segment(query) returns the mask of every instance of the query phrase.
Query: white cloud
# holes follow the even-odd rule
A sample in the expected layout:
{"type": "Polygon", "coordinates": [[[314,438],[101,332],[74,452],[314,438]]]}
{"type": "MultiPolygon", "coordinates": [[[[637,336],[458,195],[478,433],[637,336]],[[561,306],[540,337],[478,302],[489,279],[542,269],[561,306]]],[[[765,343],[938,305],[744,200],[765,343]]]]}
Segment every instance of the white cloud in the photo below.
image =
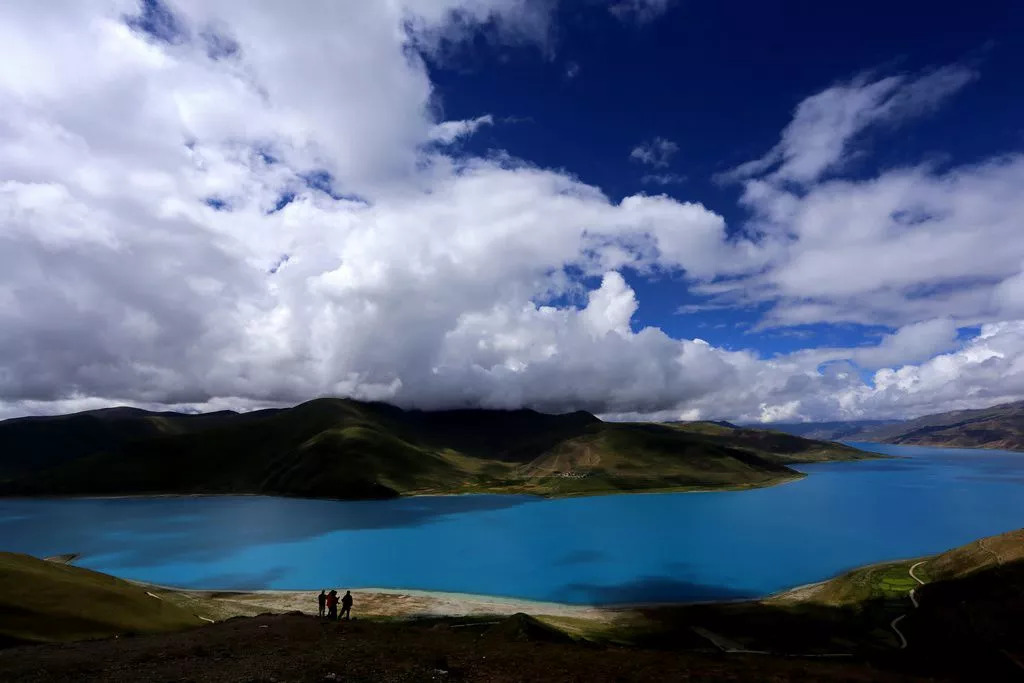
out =
{"type": "Polygon", "coordinates": [[[870,81],[863,75],[847,83],[835,85],[802,101],[797,107],[791,122],[783,131],[779,143],[761,158],[745,163],[723,175],[723,179],[742,179],[772,171],[768,178],[771,182],[789,181],[809,184],[843,162],[853,139],[870,127],[885,123],[896,123],[928,112],[977,77],[975,71],[959,65],[950,65],[915,76],[892,76],[870,81]]]}
{"type": "Polygon", "coordinates": [[[437,122],[432,83],[413,46],[440,50],[483,25],[492,40],[545,42],[549,28],[541,2],[520,17],[521,3],[478,0],[343,3],[307,0],[301,8],[190,0],[172,2],[174,41],[159,40],[127,25],[123,17],[139,12],[134,1],[70,0],[60,3],[0,3],[0,108],[0,331],[0,372],[0,415],[53,412],[118,403],[197,410],[284,404],[331,393],[425,407],[475,405],[758,419],[762,415],[871,416],[1024,394],[1024,332],[1019,323],[987,324],[977,338],[931,360],[876,373],[876,387],[810,353],[763,359],[753,352],[720,350],[700,340],[674,339],[655,327],[636,330],[637,296],[619,272],[662,270],[714,285],[718,296],[771,296],[777,319],[841,317],[847,305],[856,316],[902,327],[876,351],[834,350],[833,356],[906,364],[944,346],[950,326],[983,314],[986,323],[1014,312],[1023,256],[1015,240],[1023,162],[1014,157],[939,174],[923,168],[897,170],[869,182],[814,185],[798,196],[753,178],[744,190],[764,235],[728,239],[723,217],[697,203],[637,194],[617,202],[571,176],[506,157],[456,159],[432,141],[456,139],[488,121],[437,122]],[[948,277],[973,282],[963,294],[941,293],[948,277]]]}
{"type": "Polygon", "coordinates": [[[470,136],[482,126],[487,125],[493,125],[494,121],[493,116],[489,114],[472,119],[442,122],[436,125],[430,130],[428,137],[433,141],[443,144],[450,144],[458,139],[470,136]]]}
{"type": "MultiPolygon", "coordinates": [[[[438,124],[430,119],[431,83],[401,30],[409,8],[308,2],[304,12],[256,10],[246,3],[175,3],[172,16],[191,38],[165,43],[124,24],[134,5],[98,2],[57,8],[4,7],[0,24],[15,36],[36,25],[38,41],[10,41],[13,62],[0,69],[0,94],[7,114],[0,130],[1,269],[0,328],[19,331],[0,340],[0,393],[9,413],[30,405],[90,405],[100,400],[209,406],[230,397],[240,405],[294,401],[325,393],[389,399],[416,405],[504,401],[502,386],[516,387],[524,402],[551,404],[619,405],[600,373],[566,395],[568,383],[613,345],[627,354],[617,375],[628,375],[642,346],[627,330],[636,299],[618,275],[610,274],[585,309],[537,307],[535,302],[579,290],[565,269],[598,276],[631,264],[643,270],[656,264],[709,276],[718,261],[741,262],[724,239],[723,219],[699,205],[640,195],[614,204],[598,190],[566,176],[507,159],[457,161],[423,145],[463,134],[489,119],[438,124]],[[236,48],[214,60],[198,36],[203,26],[218,26],[236,48]],[[547,387],[550,368],[577,357],[565,383],[547,387]],[[451,354],[451,345],[468,339],[478,352],[451,354]],[[551,359],[537,358],[533,333],[552,340],[541,346],[551,359]],[[10,65],[38,65],[38,75],[10,65]]],[[[672,360],[643,361],[655,373],[672,360]]],[[[429,29],[430,14],[414,24],[429,29]]]]}
{"type": "Polygon", "coordinates": [[[885,336],[877,346],[858,350],[852,357],[860,366],[870,368],[895,367],[927,360],[939,353],[948,351],[957,345],[957,328],[951,318],[938,318],[905,326],[890,335],[885,336]]]}
{"type": "Polygon", "coordinates": [[[1022,315],[1011,291],[1024,257],[1024,241],[1017,238],[1024,200],[1016,190],[1024,181],[1024,156],[1012,155],[939,173],[925,167],[895,169],[866,181],[834,181],[816,184],[797,194],[760,180],[747,181],[744,200],[756,215],[753,224],[762,234],[758,249],[769,265],[762,272],[715,287],[716,297],[775,302],[763,324],[769,326],[829,322],[850,322],[898,327],[917,321],[949,316],[960,326],[1003,320],[1022,315]]]}
{"type": "Polygon", "coordinates": [[[1024,317],[1024,262],[1019,272],[999,282],[992,290],[992,307],[1001,314],[1007,317],[1024,317]]]}
{"type": "Polygon", "coordinates": [[[496,44],[534,45],[550,56],[553,42],[553,12],[558,0],[405,0],[391,3],[401,15],[400,25],[404,27],[409,44],[439,60],[457,59],[466,45],[480,38],[496,44]]]}
{"type": "Polygon", "coordinates": [[[662,168],[668,166],[672,158],[678,150],[678,145],[671,141],[660,137],[656,137],[638,145],[631,150],[630,158],[641,163],[658,168],[662,168]]]}
{"type": "Polygon", "coordinates": [[[609,6],[609,11],[621,21],[642,24],[647,23],[659,17],[667,11],[673,0],[617,0],[609,6]]]}
{"type": "Polygon", "coordinates": [[[741,166],[731,176],[743,179],[743,202],[753,215],[745,231],[756,236],[756,250],[763,260],[759,272],[698,287],[717,305],[773,303],[758,329],[817,323],[849,322],[898,328],[923,321],[948,318],[957,326],[970,326],[1020,317],[1023,311],[1015,305],[1014,286],[1024,258],[1024,243],[1015,237],[1024,203],[1015,189],[1024,181],[1024,156],[1013,154],[943,170],[926,165],[893,168],[864,180],[820,179],[824,173],[842,168],[847,159],[857,154],[858,134],[873,125],[898,123],[932,108],[977,76],[972,70],[952,64],[912,77],[896,76],[870,81],[863,78],[827,89],[800,102],[778,145],[762,159],[741,166]]]}
{"type": "MultiPolygon", "coordinates": [[[[878,342],[871,345],[849,348],[834,348],[822,347],[800,350],[788,356],[812,367],[828,363],[852,361],[861,369],[875,369],[920,363],[960,346],[958,331],[954,321],[947,317],[908,324],[882,336],[878,342]]],[[[784,336],[809,336],[809,331],[797,328],[779,331],[784,336]]]]}
{"type": "Polygon", "coordinates": [[[959,351],[941,355],[919,365],[907,365],[897,370],[887,369],[879,370],[874,377],[875,387],[860,400],[864,410],[872,414],[890,411],[899,413],[922,414],[932,411],[934,406],[941,405],[949,409],[980,407],[1019,398],[1024,392],[1024,321],[1016,321],[984,325],[979,335],[959,351]]]}

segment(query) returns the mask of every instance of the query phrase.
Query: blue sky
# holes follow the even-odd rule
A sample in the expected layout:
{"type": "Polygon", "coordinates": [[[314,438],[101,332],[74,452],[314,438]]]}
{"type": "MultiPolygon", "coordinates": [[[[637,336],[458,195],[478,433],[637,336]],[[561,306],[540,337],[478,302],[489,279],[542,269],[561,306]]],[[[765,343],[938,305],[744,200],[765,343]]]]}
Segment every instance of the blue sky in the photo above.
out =
{"type": "Polygon", "coordinates": [[[15,332],[0,336],[0,417],[126,404],[178,410],[253,409],[332,394],[420,408],[474,407],[593,411],[611,419],[724,419],[760,421],[906,417],[1024,398],[1024,88],[1024,8],[1013,2],[722,3],[685,0],[396,0],[384,3],[303,0],[277,7],[234,0],[59,0],[0,4],[0,39],[8,52],[0,68],[0,329],[15,332]]]}
{"type": "MultiPolygon", "coordinates": [[[[683,201],[699,201],[725,218],[731,232],[740,229],[751,213],[739,205],[741,186],[716,182],[714,176],[771,148],[800,101],[837,81],[863,75],[913,72],[951,63],[976,66],[981,76],[946,105],[906,126],[870,132],[860,143],[861,154],[836,175],[866,179],[889,167],[929,162],[940,168],[975,162],[1024,147],[1024,89],[1018,85],[1024,58],[1024,6],[1010,2],[946,3],[815,3],[793,2],[735,3],[673,2],[654,20],[637,24],[579,2],[560,7],[547,52],[530,45],[497,45],[480,39],[429,62],[444,119],[471,119],[485,112],[499,120],[464,142],[465,153],[485,155],[504,151],[541,166],[562,168],[617,199],[639,192],[664,192],[683,201]],[[630,161],[631,149],[657,137],[679,147],[664,167],[630,161]],[[664,184],[651,177],[668,176],[664,184]]],[[[893,328],[882,325],[807,325],[798,329],[750,331],[761,318],[762,306],[679,314],[679,308],[704,300],[689,292],[681,273],[668,273],[652,279],[625,271],[627,281],[637,291],[640,304],[632,323],[635,329],[655,324],[675,336],[700,337],[726,348],[753,348],[768,356],[813,346],[855,346],[873,342],[893,328]]]]}

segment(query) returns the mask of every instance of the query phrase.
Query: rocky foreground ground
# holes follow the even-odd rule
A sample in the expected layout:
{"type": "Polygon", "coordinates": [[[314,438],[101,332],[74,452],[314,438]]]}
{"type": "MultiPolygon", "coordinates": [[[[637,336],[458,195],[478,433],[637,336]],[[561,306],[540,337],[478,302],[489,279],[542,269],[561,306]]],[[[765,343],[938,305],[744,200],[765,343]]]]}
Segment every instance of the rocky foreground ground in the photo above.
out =
{"type": "Polygon", "coordinates": [[[63,644],[22,646],[0,650],[0,681],[244,681],[248,682],[397,681],[650,681],[720,680],[799,681],[834,680],[857,681],[927,680],[879,670],[864,662],[785,658],[750,655],[649,650],[574,642],[521,614],[480,625],[462,625],[451,622],[326,622],[311,616],[293,613],[234,619],[185,632],[63,644]]]}

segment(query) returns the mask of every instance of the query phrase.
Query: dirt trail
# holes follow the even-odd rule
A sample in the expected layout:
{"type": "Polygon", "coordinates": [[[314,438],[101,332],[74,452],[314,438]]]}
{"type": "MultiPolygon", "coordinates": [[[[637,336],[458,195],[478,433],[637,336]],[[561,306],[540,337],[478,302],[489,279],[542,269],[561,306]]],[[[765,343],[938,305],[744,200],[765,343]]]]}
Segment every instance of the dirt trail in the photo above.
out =
{"type": "MultiPolygon", "coordinates": [[[[897,626],[908,614],[904,614],[897,617],[891,622],[890,626],[900,640],[900,649],[906,649],[908,646],[908,642],[905,636],[897,626]]],[[[920,586],[926,583],[914,573],[916,568],[924,564],[927,561],[919,561],[909,568],[909,574],[920,586]]],[[[916,595],[916,587],[909,591],[909,597],[914,608],[918,608],[919,604],[916,595]]]]}

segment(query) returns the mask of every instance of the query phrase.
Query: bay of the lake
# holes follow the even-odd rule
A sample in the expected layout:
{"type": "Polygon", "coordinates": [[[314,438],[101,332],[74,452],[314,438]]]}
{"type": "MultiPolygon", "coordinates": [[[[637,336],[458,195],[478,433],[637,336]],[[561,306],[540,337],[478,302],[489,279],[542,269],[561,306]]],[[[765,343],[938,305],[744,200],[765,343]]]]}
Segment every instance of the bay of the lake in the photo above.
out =
{"type": "Polygon", "coordinates": [[[600,604],[721,599],[756,596],[823,579],[863,564],[939,552],[981,537],[1024,527],[1024,453],[857,444],[864,449],[902,456],[898,459],[800,466],[810,476],[786,485],[736,492],[613,495],[549,500],[525,496],[477,495],[352,502],[250,496],[95,499],[0,499],[0,549],[42,556],[78,552],[81,566],[136,580],[184,587],[222,589],[300,589],[382,587],[495,595],[558,602],[600,604]]]}

